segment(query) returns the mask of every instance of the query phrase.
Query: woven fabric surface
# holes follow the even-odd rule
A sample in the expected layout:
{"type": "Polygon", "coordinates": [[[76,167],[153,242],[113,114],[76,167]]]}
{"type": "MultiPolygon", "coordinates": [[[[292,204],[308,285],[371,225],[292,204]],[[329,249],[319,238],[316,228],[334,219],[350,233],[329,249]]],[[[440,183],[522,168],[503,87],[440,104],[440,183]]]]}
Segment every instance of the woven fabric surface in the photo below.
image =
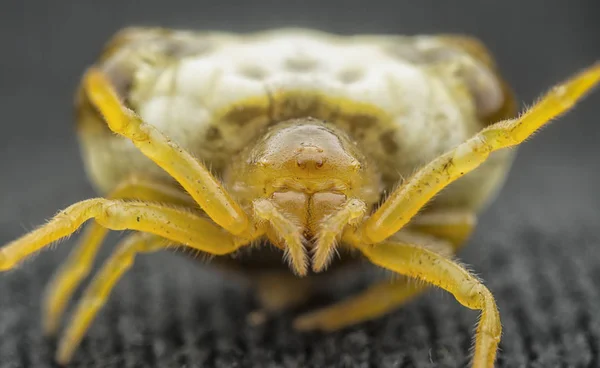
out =
{"type": "MultiPolygon", "coordinates": [[[[4,53],[0,61],[0,109],[2,116],[0,139],[0,245],[14,239],[73,202],[94,196],[83,170],[73,129],[72,94],[81,74],[113,32],[126,25],[139,24],[204,29],[244,30],[282,26],[309,26],[345,33],[470,33],[482,38],[493,50],[504,73],[523,103],[530,103],[547,88],[600,57],[600,4],[595,0],[568,3],[557,1],[503,2],[494,6],[472,1],[461,2],[461,7],[439,2],[370,2],[367,12],[365,2],[340,0],[319,4],[288,2],[284,5],[265,2],[152,2],[10,2],[0,16],[0,44],[4,53]]],[[[246,325],[245,315],[256,306],[251,292],[244,282],[175,254],[139,255],[132,270],[120,281],[105,308],[100,312],[75,356],[72,367],[464,367],[468,362],[477,313],[461,307],[453,297],[441,290],[431,290],[388,316],[330,334],[298,334],[291,329],[292,313],[287,313],[258,328],[246,325]]],[[[542,131],[521,148],[510,176],[496,201],[481,215],[479,227],[459,258],[484,279],[498,302],[504,328],[498,367],[600,367],[600,205],[600,148],[597,142],[600,137],[600,93],[596,92],[574,111],[542,131]]],[[[43,337],[40,324],[41,302],[44,286],[76,240],[76,236],[25,262],[17,270],[0,274],[0,368],[51,367],[56,340],[43,337]]],[[[111,236],[99,258],[103,260],[120,235],[111,236]]],[[[344,295],[336,289],[326,302],[344,295]]]]}

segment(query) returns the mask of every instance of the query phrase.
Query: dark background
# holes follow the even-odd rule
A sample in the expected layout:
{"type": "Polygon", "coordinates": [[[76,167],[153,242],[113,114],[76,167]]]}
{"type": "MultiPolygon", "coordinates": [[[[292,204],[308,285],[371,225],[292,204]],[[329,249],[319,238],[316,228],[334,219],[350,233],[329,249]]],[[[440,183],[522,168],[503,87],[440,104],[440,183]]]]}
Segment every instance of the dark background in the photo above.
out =
{"type": "MultiPolygon", "coordinates": [[[[600,1],[577,1],[324,1],[313,3],[302,1],[188,1],[173,2],[147,1],[4,1],[0,16],[0,245],[7,242],[40,224],[62,207],[94,195],[83,171],[73,127],[72,93],[84,68],[93,61],[105,41],[121,27],[131,25],[157,25],[195,29],[251,30],[281,26],[303,26],[344,33],[419,33],[456,32],[477,35],[492,49],[508,81],[513,85],[522,103],[530,104],[542,91],[600,58],[600,1]]],[[[386,317],[336,333],[303,335],[291,332],[289,315],[254,330],[244,324],[244,315],[254,307],[251,293],[241,284],[174,254],[140,256],[134,268],[119,284],[78,351],[73,366],[88,367],[294,367],[298,366],[389,367],[464,367],[477,314],[462,307],[448,294],[434,290],[386,317]]],[[[600,147],[600,95],[599,90],[574,111],[547,128],[523,146],[507,183],[496,202],[483,214],[479,228],[460,257],[480,275],[498,299],[504,326],[499,365],[505,367],[600,367],[600,232],[600,147]]],[[[55,343],[42,337],[39,316],[42,290],[48,278],[74,242],[70,241],[29,261],[17,270],[0,275],[0,367],[49,367],[55,343]]]]}

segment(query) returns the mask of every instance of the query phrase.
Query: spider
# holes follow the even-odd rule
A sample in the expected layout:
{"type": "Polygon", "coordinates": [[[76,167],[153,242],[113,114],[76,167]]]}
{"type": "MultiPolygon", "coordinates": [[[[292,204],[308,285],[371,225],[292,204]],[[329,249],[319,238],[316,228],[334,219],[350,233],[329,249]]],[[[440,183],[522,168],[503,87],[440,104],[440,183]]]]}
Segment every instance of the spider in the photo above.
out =
{"type": "Polygon", "coordinates": [[[103,198],[86,199],[61,211],[47,223],[0,249],[0,270],[12,270],[22,259],[73,233],[88,220],[93,220],[49,287],[44,304],[44,329],[55,334],[66,304],[79,282],[88,274],[100,244],[109,230],[134,231],[119,243],[86,290],[60,340],[56,356],[58,363],[67,363],[119,278],[130,268],[136,255],[180,246],[211,255],[218,264],[239,266],[254,282],[265,315],[296,305],[309,297],[318,273],[363,259],[407,278],[380,281],[354,296],[330,306],[298,316],[293,322],[296,330],[335,330],[386,314],[433,284],[449,292],[465,307],[481,311],[474,342],[473,368],[493,367],[501,334],[501,321],[493,295],[479,279],[452,258],[474,229],[477,213],[496,194],[512,162],[513,149],[549,121],[569,109],[600,81],[600,66],[598,62],[553,88],[522,114],[517,115],[515,99],[485,47],[474,38],[457,35],[398,36],[384,35],[343,36],[303,29],[281,29],[244,34],[127,27],[108,43],[98,62],[86,71],[76,97],[77,127],[87,172],[103,198]]]}

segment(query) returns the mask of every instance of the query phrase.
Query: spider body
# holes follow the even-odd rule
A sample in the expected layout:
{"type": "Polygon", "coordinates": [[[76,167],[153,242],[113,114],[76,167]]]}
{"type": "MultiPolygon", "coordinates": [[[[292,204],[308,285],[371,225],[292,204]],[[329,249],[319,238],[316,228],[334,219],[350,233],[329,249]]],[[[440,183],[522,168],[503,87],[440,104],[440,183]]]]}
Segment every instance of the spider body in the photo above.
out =
{"type": "MultiPolygon", "coordinates": [[[[362,154],[368,157],[367,167],[383,180],[378,192],[390,192],[399,181],[412,175],[418,168],[472,136],[490,123],[512,116],[516,113],[513,97],[499,76],[486,49],[475,39],[456,36],[365,36],[343,37],[301,29],[276,30],[247,35],[210,32],[204,33],[135,28],[122,31],[112,39],[98,64],[130,108],[193,155],[207,164],[216,175],[223,176],[228,168],[245,159],[238,154],[245,148],[253,147],[269,127],[294,119],[313,118],[335,126],[353,141],[362,154]]],[[[82,145],[86,166],[93,182],[102,193],[107,193],[133,174],[145,173],[173,181],[168,174],[137,150],[127,138],[113,134],[99,114],[82,93],[77,105],[77,129],[82,145]]],[[[446,206],[467,206],[477,210],[499,186],[510,164],[511,151],[498,152],[476,171],[455,183],[436,198],[436,203],[446,206]]]]}
{"type": "MultiPolygon", "coordinates": [[[[252,320],[302,302],[310,295],[316,275],[331,265],[342,265],[362,257],[378,266],[440,287],[452,293],[461,304],[481,311],[472,366],[492,367],[502,331],[498,312],[492,293],[475,277],[450,258],[472,233],[477,212],[491,199],[503,181],[512,160],[512,152],[503,148],[516,146],[553,117],[567,110],[600,80],[600,64],[596,64],[553,89],[522,116],[516,117],[515,101],[485,48],[476,40],[461,36],[339,36],[307,30],[275,30],[247,35],[132,28],[122,31],[110,41],[97,64],[87,71],[77,94],[77,129],[88,174],[99,192],[106,196],[77,203],[63,211],[45,225],[0,249],[0,270],[12,269],[22,258],[71,233],[89,219],[95,219],[50,286],[44,310],[45,330],[52,334],[75,287],[88,272],[98,248],[109,229],[137,231],[119,244],[85,293],[59,346],[57,360],[67,362],[117,280],[131,265],[136,254],[161,250],[175,244],[213,255],[218,263],[236,265],[255,281],[262,310],[252,320]],[[292,272],[281,273],[286,261],[292,272]],[[342,259],[331,262],[338,250],[342,259]],[[243,250],[256,249],[248,255],[243,250]]],[[[381,282],[338,304],[299,316],[293,323],[298,330],[334,330],[390,312],[426,287],[403,280],[381,282]]]]}

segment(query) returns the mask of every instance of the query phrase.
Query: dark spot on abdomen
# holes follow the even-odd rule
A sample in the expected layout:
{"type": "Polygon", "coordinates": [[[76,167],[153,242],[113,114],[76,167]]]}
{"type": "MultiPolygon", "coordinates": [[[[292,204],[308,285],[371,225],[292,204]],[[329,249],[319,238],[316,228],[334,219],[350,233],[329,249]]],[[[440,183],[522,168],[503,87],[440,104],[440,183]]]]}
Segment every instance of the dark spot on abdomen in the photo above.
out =
{"type": "Polygon", "coordinates": [[[396,141],[395,140],[394,131],[389,130],[385,132],[380,135],[379,139],[384,150],[387,154],[391,155],[397,153],[399,147],[396,141]]]}
{"type": "Polygon", "coordinates": [[[214,126],[211,126],[207,129],[205,137],[206,141],[211,142],[217,141],[222,139],[222,135],[220,129],[214,126]]]}
{"type": "Polygon", "coordinates": [[[222,119],[223,121],[243,126],[253,121],[254,119],[268,116],[268,112],[266,108],[261,106],[238,106],[233,108],[224,115],[222,119]]]}
{"type": "Polygon", "coordinates": [[[354,135],[358,133],[356,132],[372,129],[377,125],[379,121],[378,117],[372,115],[360,114],[349,116],[346,119],[348,123],[349,127],[350,133],[354,135]]]}

